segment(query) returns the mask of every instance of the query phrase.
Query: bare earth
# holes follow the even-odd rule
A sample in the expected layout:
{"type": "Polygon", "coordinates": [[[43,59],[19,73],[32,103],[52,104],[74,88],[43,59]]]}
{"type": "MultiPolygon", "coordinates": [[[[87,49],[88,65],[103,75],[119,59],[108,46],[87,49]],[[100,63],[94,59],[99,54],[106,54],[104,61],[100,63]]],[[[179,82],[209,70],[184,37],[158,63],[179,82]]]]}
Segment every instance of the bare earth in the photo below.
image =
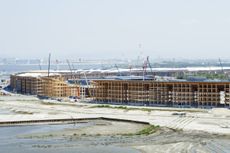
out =
{"type": "MultiPolygon", "coordinates": [[[[116,123],[102,122],[92,127],[88,127],[83,130],[74,131],[70,129],[51,134],[53,135],[60,136],[64,134],[73,136],[81,136],[86,134],[85,139],[88,139],[87,135],[99,135],[110,136],[105,143],[109,143],[127,146],[130,146],[140,151],[149,153],[153,152],[226,152],[230,151],[229,147],[230,135],[230,109],[219,108],[207,110],[199,109],[183,109],[183,112],[187,114],[183,116],[177,114],[182,109],[151,107],[152,111],[118,109],[110,108],[92,108],[92,106],[96,106],[96,104],[79,103],[45,103],[35,97],[29,96],[18,96],[0,97],[0,110],[7,111],[9,112],[0,114],[0,121],[36,120],[47,119],[79,118],[101,117],[125,119],[148,122],[151,124],[163,127],[161,130],[150,136],[132,136],[132,138],[122,138],[118,141],[115,141],[114,136],[118,134],[124,134],[128,132],[135,132],[142,128],[145,125],[135,125],[119,122],[116,123]]],[[[134,109],[138,107],[130,107],[134,109]]]]}

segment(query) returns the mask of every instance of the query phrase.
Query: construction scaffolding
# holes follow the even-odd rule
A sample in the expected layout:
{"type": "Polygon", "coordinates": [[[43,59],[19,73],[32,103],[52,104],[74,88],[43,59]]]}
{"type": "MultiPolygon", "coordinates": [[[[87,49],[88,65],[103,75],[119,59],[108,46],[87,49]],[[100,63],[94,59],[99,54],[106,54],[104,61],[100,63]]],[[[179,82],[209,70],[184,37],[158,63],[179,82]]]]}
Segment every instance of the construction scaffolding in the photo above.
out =
{"type": "Polygon", "coordinates": [[[48,78],[47,73],[30,72],[32,73],[22,73],[11,75],[10,84],[13,91],[18,93],[51,97],[68,97],[72,96],[84,99],[84,97],[90,96],[94,102],[101,103],[124,104],[155,106],[197,107],[230,107],[230,81],[198,81],[200,82],[181,80],[182,81],[174,80],[165,81],[145,80],[136,80],[128,79],[130,80],[120,79],[105,79],[91,80],[90,87],[88,84],[88,80],[85,74],[85,78],[86,84],[77,83],[73,76],[62,74],[56,74],[52,73],[48,78]]]}
{"type": "Polygon", "coordinates": [[[169,106],[192,107],[230,107],[230,82],[186,82],[188,81],[180,82],[165,82],[153,81],[131,80],[95,80],[91,82],[92,87],[93,86],[91,95],[93,96],[93,101],[97,103],[102,103],[125,104],[139,105],[154,106],[169,106]]]}
{"type": "Polygon", "coordinates": [[[39,77],[27,76],[23,76],[11,75],[10,84],[11,87],[13,91],[18,93],[25,94],[42,96],[47,97],[67,97],[71,96],[78,97],[80,96],[80,85],[74,84],[70,84],[61,76],[47,76],[39,77]]]}

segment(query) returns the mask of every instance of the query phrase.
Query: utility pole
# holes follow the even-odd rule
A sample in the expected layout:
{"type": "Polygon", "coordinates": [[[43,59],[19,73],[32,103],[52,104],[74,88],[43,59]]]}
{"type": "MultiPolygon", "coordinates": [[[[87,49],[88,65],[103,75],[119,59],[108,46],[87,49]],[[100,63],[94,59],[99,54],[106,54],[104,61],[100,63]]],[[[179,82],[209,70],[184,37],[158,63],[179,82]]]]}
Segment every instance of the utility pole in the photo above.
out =
{"type": "Polygon", "coordinates": [[[51,53],[49,53],[48,66],[48,78],[50,75],[50,63],[51,57],[51,53]]]}

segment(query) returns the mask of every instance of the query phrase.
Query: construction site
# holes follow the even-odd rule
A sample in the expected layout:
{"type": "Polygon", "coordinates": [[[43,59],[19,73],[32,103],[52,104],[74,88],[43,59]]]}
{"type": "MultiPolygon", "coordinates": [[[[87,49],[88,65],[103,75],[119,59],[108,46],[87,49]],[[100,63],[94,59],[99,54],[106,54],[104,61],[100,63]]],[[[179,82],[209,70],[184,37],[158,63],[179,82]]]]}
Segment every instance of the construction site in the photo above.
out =
{"type": "Polygon", "coordinates": [[[153,81],[148,80],[144,81],[136,80],[95,80],[92,82],[93,90],[93,98],[95,102],[101,103],[120,104],[142,105],[149,106],[171,106],[194,107],[230,107],[230,82],[191,82],[165,81],[153,81]]]}
{"type": "Polygon", "coordinates": [[[41,97],[53,97],[57,98],[64,97],[69,97],[71,96],[76,97],[80,97],[85,95],[85,92],[86,88],[82,85],[73,83],[69,81],[66,81],[61,75],[56,73],[52,73],[48,76],[43,73],[21,73],[23,74],[11,75],[10,80],[10,88],[11,86],[13,92],[15,92],[23,94],[33,95],[37,95],[41,97]]]}
{"type": "Polygon", "coordinates": [[[195,81],[165,77],[139,76],[115,76],[110,72],[106,73],[97,72],[93,74],[89,72],[82,72],[74,75],[69,72],[51,72],[48,77],[46,72],[28,72],[11,75],[10,82],[10,86],[13,92],[31,95],[37,95],[41,97],[52,97],[57,98],[78,97],[79,99],[90,98],[90,102],[100,103],[123,104],[153,106],[198,107],[230,107],[230,82],[226,80],[201,80],[195,81]],[[84,77],[79,76],[82,73],[84,77]]]}
{"type": "Polygon", "coordinates": [[[223,67],[220,59],[219,58],[220,67],[208,67],[180,68],[152,68],[148,55],[141,68],[135,68],[121,69],[115,63],[115,69],[110,69],[102,70],[98,69],[82,70],[76,70],[73,64],[67,60],[69,70],[50,70],[50,54],[49,59],[48,71],[39,70],[35,71],[17,73],[10,76],[10,87],[11,91],[22,94],[35,95],[44,98],[69,98],[67,97],[81,99],[89,98],[91,102],[98,103],[124,104],[149,106],[192,107],[230,107],[230,88],[229,69],[223,67]]]}
{"type": "MultiPolygon", "coordinates": [[[[30,129],[32,124],[38,129],[52,129],[49,131],[44,131],[37,133],[29,133],[25,135],[15,135],[14,143],[18,141],[18,143],[29,140],[34,142],[32,146],[37,146],[46,148],[48,152],[54,148],[61,147],[68,150],[70,148],[75,152],[77,145],[85,147],[99,145],[104,149],[104,146],[117,145],[129,147],[127,152],[139,151],[148,153],[157,152],[164,147],[170,152],[212,152],[229,152],[230,112],[230,82],[228,78],[230,72],[228,68],[220,67],[216,67],[208,68],[204,67],[196,68],[148,68],[122,69],[117,66],[116,69],[110,69],[102,70],[96,69],[78,70],[74,69],[64,70],[45,70],[29,71],[12,74],[10,77],[9,96],[0,96],[1,110],[0,124],[3,126],[11,126],[15,127],[15,131],[19,130],[26,131],[20,128],[27,124],[30,129]],[[49,147],[47,147],[47,143],[39,144],[41,138],[49,141],[49,147]],[[150,129],[152,133],[147,134],[142,132],[150,129]],[[60,145],[57,147],[57,140],[61,140],[60,145]],[[69,148],[70,142],[75,146],[69,148]],[[62,144],[63,140],[66,140],[66,144],[62,144]],[[76,126],[83,126],[80,129],[76,126]],[[65,125],[61,123],[69,123],[65,125]]],[[[2,142],[11,147],[17,145],[11,145],[12,139],[7,139],[3,134],[2,142]]],[[[10,133],[8,128],[2,130],[2,133],[10,133]]],[[[123,152],[123,151],[112,148],[114,152],[123,152]]]]}

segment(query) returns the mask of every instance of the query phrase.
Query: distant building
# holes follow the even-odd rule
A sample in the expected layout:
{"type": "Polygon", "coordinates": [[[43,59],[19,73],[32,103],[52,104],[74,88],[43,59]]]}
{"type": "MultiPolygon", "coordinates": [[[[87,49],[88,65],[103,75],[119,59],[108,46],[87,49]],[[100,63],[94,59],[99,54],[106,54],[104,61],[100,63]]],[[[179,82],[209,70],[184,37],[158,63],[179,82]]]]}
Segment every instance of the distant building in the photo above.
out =
{"type": "Polygon", "coordinates": [[[11,65],[16,64],[16,59],[14,58],[5,58],[1,61],[3,61],[3,64],[13,64],[11,65]]]}
{"type": "Polygon", "coordinates": [[[39,59],[31,59],[30,61],[29,59],[29,64],[40,64],[41,62],[41,60],[39,59]]]}
{"type": "Polygon", "coordinates": [[[30,60],[24,59],[16,59],[15,63],[16,61],[16,64],[23,65],[28,64],[28,61],[30,60]]]}

